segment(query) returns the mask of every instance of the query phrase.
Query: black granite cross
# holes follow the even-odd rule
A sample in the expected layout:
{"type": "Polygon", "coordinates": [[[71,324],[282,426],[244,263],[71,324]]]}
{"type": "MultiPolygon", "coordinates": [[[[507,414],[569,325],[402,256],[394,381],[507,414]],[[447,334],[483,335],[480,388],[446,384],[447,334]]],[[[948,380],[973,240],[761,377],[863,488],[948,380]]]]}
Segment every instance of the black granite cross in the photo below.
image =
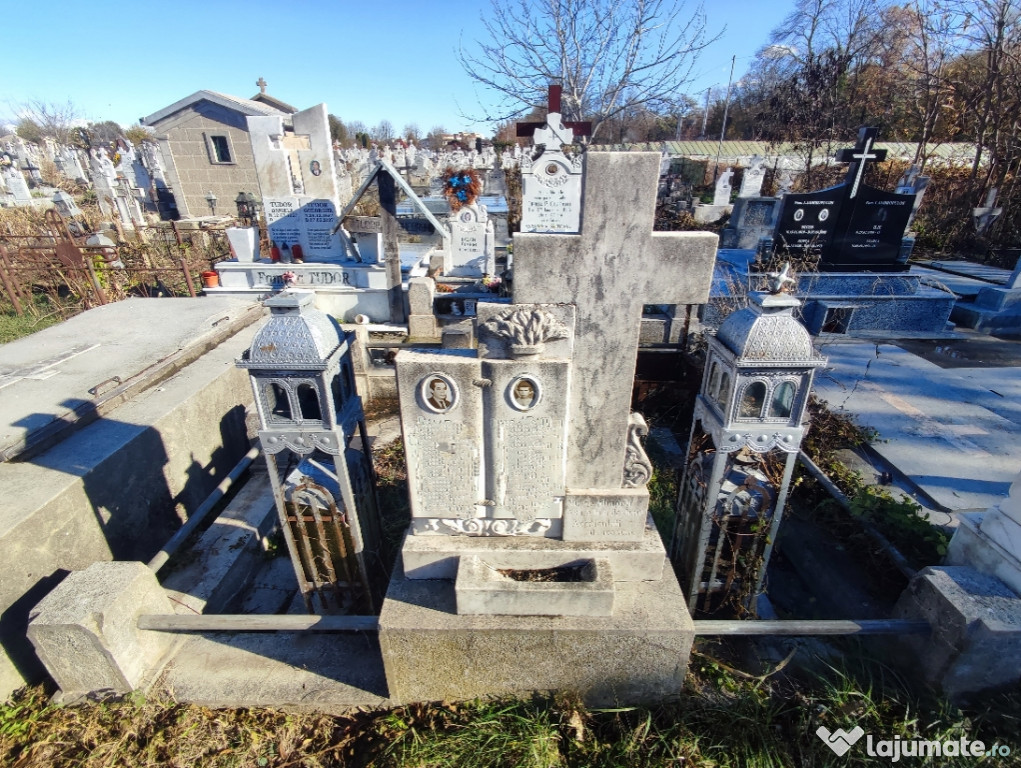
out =
{"type": "MultiPolygon", "coordinates": [[[[549,87],[548,96],[547,114],[552,113],[561,114],[562,85],[551,84],[549,87]]],[[[563,122],[564,127],[573,131],[575,136],[591,136],[592,125],[590,121],[581,121],[577,122],[563,122]]],[[[528,122],[526,123],[518,123],[516,127],[516,135],[519,137],[532,136],[536,130],[543,128],[546,122],[528,122]]]]}
{"type": "Polygon", "coordinates": [[[881,162],[886,158],[887,150],[875,150],[873,146],[879,130],[874,127],[863,127],[859,130],[857,143],[854,148],[840,150],[835,157],[836,161],[850,163],[845,181],[852,186],[847,199],[852,199],[856,197],[861,182],[868,162],[872,161],[881,162]]]}

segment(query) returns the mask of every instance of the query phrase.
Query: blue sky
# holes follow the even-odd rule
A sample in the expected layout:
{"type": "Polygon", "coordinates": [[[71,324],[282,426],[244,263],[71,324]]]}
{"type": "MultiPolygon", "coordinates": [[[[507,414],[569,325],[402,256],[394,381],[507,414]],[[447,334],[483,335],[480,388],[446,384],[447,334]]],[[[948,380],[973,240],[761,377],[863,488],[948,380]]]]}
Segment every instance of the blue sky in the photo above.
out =
{"type": "MultiPolygon", "coordinates": [[[[0,118],[14,118],[18,105],[32,99],[53,103],[73,102],[87,120],[113,120],[126,127],[199,89],[209,89],[247,98],[258,92],[256,80],[262,76],[268,83],[268,93],[301,109],[326,101],[329,111],[347,121],[359,120],[370,128],[385,118],[399,131],[413,121],[424,133],[438,125],[450,130],[491,131],[491,125],[467,120],[462,114],[476,114],[486,92],[479,92],[457,62],[455,52],[459,39],[468,44],[484,35],[479,16],[490,7],[488,0],[385,0],[380,3],[350,0],[251,0],[247,2],[185,0],[163,3],[144,3],[109,0],[39,3],[11,0],[4,9],[4,55],[0,70],[0,118]]],[[[706,5],[710,33],[727,28],[722,38],[705,51],[697,66],[698,75],[687,90],[698,99],[708,86],[726,87],[732,54],[738,56],[734,79],[740,78],[758,48],[791,8],[791,0],[768,3],[757,0],[721,0],[706,5]]]]}

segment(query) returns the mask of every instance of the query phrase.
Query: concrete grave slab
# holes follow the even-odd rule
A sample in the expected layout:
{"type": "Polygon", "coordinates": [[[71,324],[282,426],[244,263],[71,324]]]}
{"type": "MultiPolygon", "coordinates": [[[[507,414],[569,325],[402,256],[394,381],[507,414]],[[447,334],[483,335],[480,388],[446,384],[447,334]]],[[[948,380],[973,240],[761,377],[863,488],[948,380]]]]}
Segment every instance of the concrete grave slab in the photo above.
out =
{"type": "MultiPolygon", "coordinates": [[[[43,671],[25,636],[29,610],[72,570],[80,570],[101,559],[148,560],[180,524],[188,510],[194,510],[250,448],[244,415],[253,395],[246,376],[232,364],[250,344],[255,328],[250,326],[198,359],[32,459],[0,464],[0,553],[7,565],[0,587],[0,695],[40,678],[43,671]]],[[[160,335],[152,326],[146,330],[152,339],[160,335]]]]}
{"type": "Polygon", "coordinates": [[[269,707],[288,710],[341,713],[355,707],[377,707],[390,705],[377,638],[369,633],[319,633],[305,632],[239,633],[219,632],[188,637],[149,692],[166,691],[178,700],[211,707],[269,707]]]}
{"type": "Polygon", "coordinates": [[[44,436],[59,423],[79,421],[94,412],[97,399],[109,403],[109,397],[134,386],[136,391],[152,386],[233,333],[259,319],[263,310],[247,300],[224,298],[129,299],[93,309],[30,336],[0,346],[0,458],[8,459],[44,436]]]}
{"type": "Polygon", "coordinates": [[[590,706],[663,702],[679,697],[695,631],[671,568],[665,567],[662,580],[624,583],[618,582],[612,616],[485,616],[456,614],[454,585],[447,581],[404,580],[399,572],[393,577],[380,619],[380,642],[392,698],[398,701],[458,700],[490,695],[528,695],[536,691],[576,690],[590,706]]]}

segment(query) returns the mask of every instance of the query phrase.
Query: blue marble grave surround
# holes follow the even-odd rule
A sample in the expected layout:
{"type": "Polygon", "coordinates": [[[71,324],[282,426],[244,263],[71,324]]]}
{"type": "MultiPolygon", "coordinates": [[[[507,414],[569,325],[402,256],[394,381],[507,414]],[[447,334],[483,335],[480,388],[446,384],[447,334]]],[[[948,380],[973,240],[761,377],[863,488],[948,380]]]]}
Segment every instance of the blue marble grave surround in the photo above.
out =
{"type": "MultiPolygon", "coordinates": [[[[951,336],[952,326],[948,323],[957,297],[948,290],[923,282],[922,275],[910,273],[827,272],[799,274],[795,295],[804,301],[799,317],[813,335],[820,335],[837,312],[845,317],[840,332],[850,336],[886,335],[890,337],[951,336]]],[[[704,309],[702,322],[716,327],[722,319],[721,303],[725,312],[732,296],[735,283],[747,285],[749,281],[749,265],[755,258],[755,251],[746,249],[719,249],[710,300],[704,309]]]]}

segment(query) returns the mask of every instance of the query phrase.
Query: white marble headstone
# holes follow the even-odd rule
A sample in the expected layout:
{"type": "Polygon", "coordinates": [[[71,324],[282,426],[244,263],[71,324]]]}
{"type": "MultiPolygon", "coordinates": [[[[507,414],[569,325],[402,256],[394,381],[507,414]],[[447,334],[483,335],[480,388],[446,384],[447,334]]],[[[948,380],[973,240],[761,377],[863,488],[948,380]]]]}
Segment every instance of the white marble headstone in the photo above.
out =
{"type": "Polygon", "coordinates": [[[764,158],[754,155],[749,166],[744,172],[738,196],[743,198],[756,197],[760,195],[763,183],[765,171],[764,166],[764,158]]]}
{"type": "Polygon", "coordinates": [[[731,183],[731,179],[733,175],[733,169],[727,168],[720,176],[717,180],[715,190],[713,206],[724,206],[730,204],[730,197],[732,188],[731,183]]]}
{"type": "Polygon", "coordinates": [[[463,206],[456,212],[451,213],[447,221],[451,234],[451,257],[449,274],[456,276],[467,276],[478,277],[495,274],[495,243],[493,222],[489,219],[486,206],[472,204],[463,206]]]}

